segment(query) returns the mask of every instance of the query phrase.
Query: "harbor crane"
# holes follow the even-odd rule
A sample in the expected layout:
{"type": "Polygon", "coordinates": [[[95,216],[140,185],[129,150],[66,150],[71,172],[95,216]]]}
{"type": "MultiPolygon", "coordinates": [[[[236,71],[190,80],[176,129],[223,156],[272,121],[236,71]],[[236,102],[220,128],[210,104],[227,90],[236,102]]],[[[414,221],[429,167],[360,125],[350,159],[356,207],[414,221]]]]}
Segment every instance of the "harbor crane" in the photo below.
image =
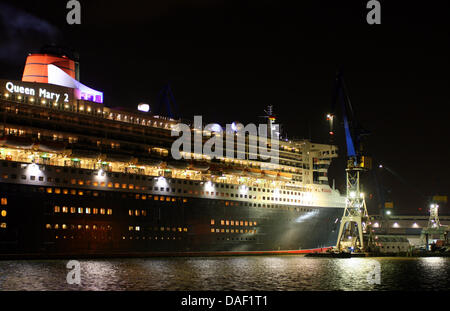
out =
{"type": "Polygon", "coordinates": [[[421,234],[421,239],[427,250],[429,250],[429,240],[434,238],[443,241],[447,241],[448,230],[448,226],[441,225],[439,219],[438,212],[439,206],[436,201],[432,201],[430,205],[430,209],[429,210],[430,214],[428,223],[427,227],[423,228],[421,234]]]}
{"type": "Polygon", "coordinates": [[[354,109],[351,104],[342,74],[340,70],[336,77],[335,86],[335,90],[332,103],[332,112],[326,115],[330,126],[329,134],[331,138],[335,135],[334,128],[337,108],[340,108],[342,117],[347,150],[346,181],[346,203],[343,215],[341,221],[336,245],[336,249],[341,252],[349,249],[353,252],[361,251],[365,251],[371,242],[371,228],[368,228],[368,214],[365,200],[360,183],[360,175],[371,168],[371,159],[363,155],[362,151],[361,140],[363,136],[368,135],[367,131],[360,127],[356,119],[354,109]],[[369,232],[369,238],[366,246],[363,234],[369,232]]]}

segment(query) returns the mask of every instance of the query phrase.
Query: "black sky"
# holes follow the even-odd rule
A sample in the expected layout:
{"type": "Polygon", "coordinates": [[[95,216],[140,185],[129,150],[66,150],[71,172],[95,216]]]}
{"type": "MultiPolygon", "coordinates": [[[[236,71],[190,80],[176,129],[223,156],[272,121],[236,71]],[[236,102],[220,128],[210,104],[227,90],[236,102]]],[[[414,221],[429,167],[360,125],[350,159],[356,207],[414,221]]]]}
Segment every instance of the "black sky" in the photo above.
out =
{"type": "MultiPolygon", "coordinates": [[[[380,172],[383,185],[392,191],[392,198],[400,213],[411,213],[426,205],[426,196],[439,193],[449,195],[449,116],[447,106],[449,102],[449,7],[446,1],[380,1],[382,8],[382,25],[367,25],[366,20],[366,0],[339,1],[307,0],[294,2],[272,1],[116,1],[81,1],[82,25],[67,25],[65,0],[54,1],[17,1],[0,6],[3,28],[0,33],[0,65],[2,78],[21,79],[26,54],[38,51],[42,44],[52,43],[69,46],[80,53],[82,83],[104,92],[107,106],[135,107],[140,101],[156,105],[158,92],[167,82],[171,83],[181,115],[186,118],[200,114],[206,119],[224,124],[237,120],[246,123],[263,121],[258,119],[267,105],[272,104],[289,137],[309,137],[320,142],[328,142],[328,126],[324,117],[330,109],[336,70],[342,66],[352,103],[363,126],[372,133],[367,143],[367,150],[402,178],[398,178],[388,172],[380,172]]],[[[330,172],[341,187],[343,178],[342,160],[330,172]]],[[[371,182],[367,181],[368,192],[376,194],[371,182]]],[[[342,153],[344,149],[343,141],[338,140],[342,153]]]]}

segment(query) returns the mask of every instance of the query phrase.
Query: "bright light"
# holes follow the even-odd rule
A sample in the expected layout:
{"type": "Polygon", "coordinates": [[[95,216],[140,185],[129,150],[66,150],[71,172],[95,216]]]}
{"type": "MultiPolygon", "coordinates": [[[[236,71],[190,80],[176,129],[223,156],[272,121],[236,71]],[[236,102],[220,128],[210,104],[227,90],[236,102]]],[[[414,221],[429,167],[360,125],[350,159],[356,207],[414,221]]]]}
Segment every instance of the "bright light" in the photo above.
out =
{"type": "Polygon", "coordinates": [[[94,175],[94,176],[97,180],[102,181],[106,179],[105,173],[104,173],[103,169],[99,169],[98,172],[97,176],[94,175]]]}
{"type": "Polygon", "coordinates": [[[28,165],[26,171],[27,169],[27,173],[31,175],[39,175],[40,171],[39,166],[37,165],[38,164],[32,163],[28,165]]]}
{"type": "Polygon", "coordinates": [[[383,165],[381,164],[380,163],[379,168],[383,168],[383,165]]]}
{"type": "Polygon", "coordinates": [[[157,180],[156,185],[160,187],[165,187],[167,186],[167,182],[165,178],[166,177],[161,176],[157,178],[157,180]]]}
{"type": "Polygon", "coordinates": [[[430,207],[433,208],[436,206],[433,204],[431,204],[430,207]]]}
{"type": "Polygon", "coordinates": [[[411,226],[414,228],[418,228],[419,227],[417,223],[415,223],[411,226]]]}
{"type": "Polygon", "coordinates": [[[350,191],[349,195],[350,195],[351,198],[355,198],[356,196],[356,192],[354,191],[350,191]]]}
{"type": "Polygon", "coordinates": [[[395,228],[399,228],[400,227],[398,223],[397,222],[393,224],[394,229],[395,228]]]}
{"type": "Polygon", "coordinates": [[[150,106],[148,104],[144,103],[140,103],[138,106],[138,110],[144,112],[149,112],[150,110],[150,106]]]}
{"type": "Polygon", "coordinates": [[[374,223],[373,227],[375,228],[379,228],[379,223],[375,222],[377,223],[374,223]]]}
{"type": "Polygon", "coordinates": [[[213,191],[214,189],[213,185],[211,181],[207,181],[205,184],[205,190],[208,191],[213,191]]]}
{"type": "Polygon", "coordinates": [[[387,216],[388,215],[391,215],[391,211],[386,211],[387,216]]]}
{"type": "Polygon", "coordinates": [[[363,198],[364,198],[364,193],[360,193],[360,197],[363,198]]]}
{"type": "Polygon", "coordinates": [[[242,194],[246,194],[248,193],[248,189],[245,185],[241,185],[243,186],[239,187],[239,192],[242,194]]]}

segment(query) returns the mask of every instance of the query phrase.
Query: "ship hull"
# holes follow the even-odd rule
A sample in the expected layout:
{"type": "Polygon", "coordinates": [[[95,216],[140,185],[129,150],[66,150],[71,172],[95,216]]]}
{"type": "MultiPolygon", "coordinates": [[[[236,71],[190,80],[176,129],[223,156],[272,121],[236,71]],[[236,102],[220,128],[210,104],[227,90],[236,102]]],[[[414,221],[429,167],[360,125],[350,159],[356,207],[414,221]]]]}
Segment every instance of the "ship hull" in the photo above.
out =
{"type": "Polygon", "coordinates": [[[5,259],[9,256],[38,257],[67,256],[119,256],[228,255],[293,254],[322,250],[335,244],[337,235],[336,225],[342,214],[342,208],[317,208],[293,206],[283,206],[271,208],[254,206],[239,201],[229,206],[225,200],[197,198],[182,199],[174,196],[171,200],[137,199],[134,194],[118,191],[97,191],[97,196],[91,196],[85,189],[82,196],[77,188],[67,187],[67,194],[55,193],[56,188],[0,182],[0,195],[7,199],[6,205],[1,207],[7,211],[7,215],[0,220],[7,224],[0,232],[0,253],[5,259]],[[104,213],[93,214],[94,208],[104,213]],[[55,205],[60,209],[55,213],[55,205]],[[67,208],[66,212],[61,211],[63,207],[67,208]],[[107,214],[108,209],[112,211],[111,215],[107,214]],[[75,208],[75,212],[71,213],[71,208],[75,208]],[[85,212],[89,207],[89,215],[85,212]],[[78,212],[81,207],[82,213],[78,212]]]}

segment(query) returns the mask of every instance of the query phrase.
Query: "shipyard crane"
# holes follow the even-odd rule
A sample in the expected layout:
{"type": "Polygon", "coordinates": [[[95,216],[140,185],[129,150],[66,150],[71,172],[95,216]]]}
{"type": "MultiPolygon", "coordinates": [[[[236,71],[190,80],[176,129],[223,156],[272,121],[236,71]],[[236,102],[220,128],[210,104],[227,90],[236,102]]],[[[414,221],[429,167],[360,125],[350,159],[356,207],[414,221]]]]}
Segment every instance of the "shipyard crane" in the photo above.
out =
{"type": "Polygon", "coordinates": [[[164,107],[166,108],[167,112],[167,116],[171,118],[176,119],[179,117],[178,108],[176,104],[174,96],[169,82],[159,91],[158,105],[156,109],[155,108],[155,113],[158,114],[162,115],[164,107]]]}
{"type": "Polygon", "coordinates": [[[336,77],[334,94],[331,113],[327,114],[327,120],[329,121],[330,129],[329,133],[331,138],[335,135],[334,127],[337,110],[340,109],[342,117],[347,151],[346,180],[346,206],[341,221],[336,246],[338,252],[349,248],[353,251],[363,251],[367,249],[364,240],[363,233],[369,232],[369,236],[368,245],[371,241],[370,236],[371,231],[368,227],[368,215],[365,201],[364,194],[361,190],[360,179],[360,174],[371,168],[371,163],[370,158],[362,154],[361,140],[363,136],[368,135],[368,132],[361,127],[356,118],[354,108],[352,107],[341,71],[339,71],[336,77]]]}

